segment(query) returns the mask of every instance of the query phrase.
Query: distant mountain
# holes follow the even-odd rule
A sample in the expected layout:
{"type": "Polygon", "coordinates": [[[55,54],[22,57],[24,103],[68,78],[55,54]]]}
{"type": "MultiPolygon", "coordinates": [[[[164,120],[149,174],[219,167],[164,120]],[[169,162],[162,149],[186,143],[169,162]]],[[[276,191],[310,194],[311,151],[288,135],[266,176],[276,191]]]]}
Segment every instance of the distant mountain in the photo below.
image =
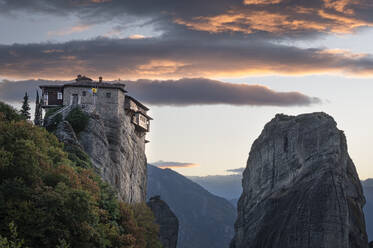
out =
{"type": "Polygon", "coordinates": [[[148,176],[147,199],[158,194],[168,204],[179,220],[179,233],[178,248],[204,248],[208,247],[219,248],[227,248],[234,234],[234,222],[236,218],[236,210],[231,203],[224,199],[214,195],[190,180],[174,171],[169,169],[162,169],[149,165],[148,168],[148,176]]]}
{"type": "MultiPolygon", "coordinates": [[[[212,193],[216,195],[221,196],[228,200],[232,205],[236,207],[237,203],[242,191],[241,181],[242,179],[242,175],[236,174],[237,175],[218,176],[214,176],[196,177],[198,176],[188,177],[188,178],[199,184],[212,193]]],[[[362,182],[364,193],[366,199],[366,203],[364,207],[364,211],[366,226],[366,230],[370,241],[373,241],[373,179],[368,179],[362,182]]]]}
{"type": "Polygon", "coordinates": [[[373,240],[373,179],[368,179],[362,182],[364,194],[366,199],[366,205],[365,205],[363,210],[364,210],[366,226],[367,234],[368,232],[368,237],[370,241],[373,240]]]}
{"type": "Polygon", "coordinates": [[[207,176],[203,177],[195,176],[187,177],[197,183],[213,194],[217,195],[226,199],[230,199],[239,198],[242,192],[242,187],[241,183],[242,179],[242,174],[241,174],[225,175],[227,176],[221,175],[207,176]]]}
{"type": "Polygon", "coordinates": [[[236,209],[238,202],[239,198],[233,198],[235,199],[230,199],[229,201],[236,209]]]}

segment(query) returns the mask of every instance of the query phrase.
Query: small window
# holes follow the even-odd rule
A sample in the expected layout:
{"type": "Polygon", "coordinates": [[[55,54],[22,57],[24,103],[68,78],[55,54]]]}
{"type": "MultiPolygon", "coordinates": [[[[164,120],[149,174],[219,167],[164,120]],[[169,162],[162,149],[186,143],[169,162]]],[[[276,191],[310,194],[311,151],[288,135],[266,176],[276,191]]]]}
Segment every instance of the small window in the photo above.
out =
{"type": "Polygon", "coordinates": [[[107,98],[110,98],[111,97],[111,93],[109,92],[107,92],[106,95],[107,98]]]}
{"type": "Polygon", "coordinates": [[[82,96],[86,96],[86,93],[88,92],[84,91],[82,92],[82,96]]]}
{"type": "Polygon", "coordinates": [[[57,98],[58,100],[62,100],[63,98],[63,94],[60,92],[57,93],[57,98]]]}

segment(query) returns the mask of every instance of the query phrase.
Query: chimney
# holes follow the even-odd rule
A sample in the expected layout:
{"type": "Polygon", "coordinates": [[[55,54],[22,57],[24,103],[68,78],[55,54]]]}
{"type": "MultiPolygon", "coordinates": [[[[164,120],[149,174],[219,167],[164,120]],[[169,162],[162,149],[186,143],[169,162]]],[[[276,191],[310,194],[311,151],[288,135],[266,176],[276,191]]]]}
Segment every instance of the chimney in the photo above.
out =
{"type": "Polygon", "coordinates": [[[99,82],[102,83],[102,79],[103,79],[100,75],[99,80],[99,82]]]}

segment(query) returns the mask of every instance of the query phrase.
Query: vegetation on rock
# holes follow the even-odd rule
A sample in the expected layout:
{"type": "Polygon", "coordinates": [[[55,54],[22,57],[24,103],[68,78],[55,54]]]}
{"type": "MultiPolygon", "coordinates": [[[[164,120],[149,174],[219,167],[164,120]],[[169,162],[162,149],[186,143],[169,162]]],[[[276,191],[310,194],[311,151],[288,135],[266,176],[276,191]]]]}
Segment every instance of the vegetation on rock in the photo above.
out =
{"type": "MultiPolygon", "coordinates": [[[[158,237],[158,228],[154,223],[154,218],[150,210],[145,205],[127,205],[118,201],[115,193],[92,169],[79,167],[77,163],[70,160],[72,156],[65,152],[63,146],[54,135],[23,120],[15,110],[4,104],[0,103],[0,231],[2,247],[14,247],[9,245],[9,241],[21,243],[22,247],[83,247],[122,247],[141,248],[160,247],[158,237]],[[9,224],[17,227],[17,238],[13,240],[15,229],[9,229],[9,224]]],[[[73,154],[84,162],[85,158],[78,154],[73,154]]]]}
{"type": "Polygon", "coordinates": [[[89,120],[89,116],[85,113],[78,107],[72,109],[66,117],[66,120],[70,123],[74,130],[76,134],[78,134],[86,128],[88,124],[89,120]]]}

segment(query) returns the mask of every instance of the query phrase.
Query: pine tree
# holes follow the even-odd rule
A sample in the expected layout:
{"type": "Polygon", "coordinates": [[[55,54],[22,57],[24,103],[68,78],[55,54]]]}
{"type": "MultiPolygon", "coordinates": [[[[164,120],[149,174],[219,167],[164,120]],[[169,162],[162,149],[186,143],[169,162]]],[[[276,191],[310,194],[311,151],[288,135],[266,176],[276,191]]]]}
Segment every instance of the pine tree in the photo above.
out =
{"type": "Polygon", "coordinates": [[[40,92],[36,91],[36,98],[35,105],[35,109],[34,124],[38,126],[41,126],[42,124],[42,110],[41,105],[42,107],[42,102],[41,98],[39,101],[39,93],[40,92]]]}
{"type": "Polygon", "coordinates": [[[22,116],[27,120],[29,120],[31,118],[30,109],[31,109],[29,103],[29,97],[26,91],[24,98],[21,111],[22,116]]]}

